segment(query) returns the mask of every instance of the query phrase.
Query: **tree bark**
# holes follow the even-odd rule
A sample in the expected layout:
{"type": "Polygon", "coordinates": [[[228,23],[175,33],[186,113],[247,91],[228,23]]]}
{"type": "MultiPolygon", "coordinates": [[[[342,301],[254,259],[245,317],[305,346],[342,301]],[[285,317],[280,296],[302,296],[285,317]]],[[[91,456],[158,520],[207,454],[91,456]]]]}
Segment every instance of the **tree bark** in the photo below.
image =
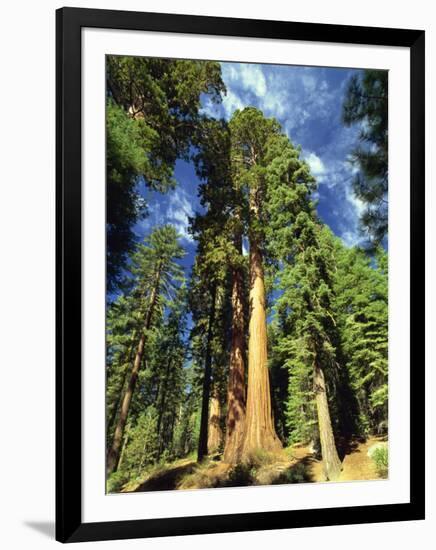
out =
{"type": "Polygon", "coordinates": [[[216,286],[214,285],[211,292],[211,303],[209,315],[207,339],[206,347],[204,377],[203,382],[202,403],[199,439],[197,460],[201,462],[208,453],[208,449],[207,445],[208,439],[209,402],[210,397],[211,375],[212,352],[211,348],[213,327],[215,316],[216,286]]]}
{"type": "Polygon", "coordinates": [[[159,405],[158,410],[157,433],[159,439],[158,454],[159,459],[164,449],[165,443],[165,439],[161,431],[162,425],[163,415],[165,411],[166,399],[168,388],[169,377],[171,364],[171,359],[168,359],[166,367],[165,376],[163,381],[162,394],[159,405]]]}
{"type": "MultiPolygon", "coordinates": [[[[274,452],[282,450],[282,445],[275,432],[272,413],[269,374],[267,363],[267,334],[266,309],[263,261],[257,227],[249,234],[250,246],[250,309],[249,332],[248,367],[247,405],[246,410],[246,427],[243,448],[243,460],[249,460],[252,453],[260,449],[266,451],[274,452]]],[[[259,208],[256,198],[256,189],[251,188],[250,193],[250,215],[254,223],[259,223],[259,208]]]]}
{"type": "Polygon", "coordinates": [[[221,427],[221,404],[218,396],[215,390],[211,395],[210,406],[207,449],[209,454],[213,454],[218,452],[221,446],[223,434],[221,427]]]}
{"type": "Polygon", "coordinates": [[[324,472],[326,479],[332,481],[337,480],[340,474],[342,467],[337,451],[332,428],[327,397],[325,379],[323,370],[315,360],[314,367],[314,387],[317,410],[318,418],[318,422],[320,438],[324,472]]]}
{"type": "Polygon", "coordinates": [[[122,442],[131,402],[136,385],[139,372],[141,365],[146,339],[146,331],[150,329],[157,298],[160,281],[160,269],[158,269],[155,278],[155,283],[150,295],[149,305],[144,323],[144,330],[141,335],[138,345],[128,385],[122,400],[118,421],[115,430],[111,447],[108,452],[106,465],[108,474],[116,471],[118,467],[122,442]]]}
{"type": "Polygon", "coordinates": [[[245,420],[245,341],[244,322],[243,299],[243,275],[240,268],[234,268],[232,275],[232,338],[230,356],[230,363],[228,383],[227,398],[226,433],[223,459],[225,463],[234,464],[240,461],[244,436],[245,420]]]}
{"type": "MultiPolygon", "coordinates": [[[[129,370],[126,365],[126,369],[124,375],[123,375],[121,384],[119,385],[118,398],[116,403],[113,408],[110,419],[107,423],[106,429],[107,437],[109,437],[109,432],[115,421],[118,410],[119,410],[123,394],[122,391],[125,385],[127,378],[129,370]]],[[[128,357],[127,365],[130,364],[133,359],[133,354],[135,347],[133,342],[129,350],[128,357]]],[[[136,340],[136,333],[135,338],[136,340]]]]}

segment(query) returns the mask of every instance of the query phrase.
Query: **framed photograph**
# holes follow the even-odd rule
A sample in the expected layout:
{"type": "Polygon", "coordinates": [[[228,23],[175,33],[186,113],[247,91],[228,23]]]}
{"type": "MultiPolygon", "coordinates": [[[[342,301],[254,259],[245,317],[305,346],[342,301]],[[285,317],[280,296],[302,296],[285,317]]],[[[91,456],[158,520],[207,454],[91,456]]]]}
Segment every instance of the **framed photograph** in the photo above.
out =
{"type": "Polygon", "coordinates": [[[57,11],[57,497],[56,539],[68,542],[424,519],[424,31],[65,8],[57,11]]]}

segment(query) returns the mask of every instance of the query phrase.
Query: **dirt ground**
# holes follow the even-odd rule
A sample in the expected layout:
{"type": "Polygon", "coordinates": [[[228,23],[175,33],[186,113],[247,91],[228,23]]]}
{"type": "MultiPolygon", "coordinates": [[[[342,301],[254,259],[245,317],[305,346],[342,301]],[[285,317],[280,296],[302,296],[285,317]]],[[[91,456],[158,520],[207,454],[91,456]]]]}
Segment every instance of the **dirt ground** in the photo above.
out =
{"type": "MultiPolygon", "coordinates": [[[[381,441],[381,439],[376,437],[372,437],[363,442],[356,442],[350,445],[342,459],[342,471],[338,481],[374,480],[379,478],[374,463],[368,455],[368,449],[373,445],[381,441]]],[[[292,448],[291,452],[295,459],[307,461],[308,469],[313,482],[322,482],[326,481],[323,471],[322,461],[314,459],[308,447],[297,447],[292,448]]]]}
{"type": "MultiPolygon", "coordinates": [[[[270,457],[263,463],[258,464],[250,469],[242,467],[236,469],[229,465],[212,459],[200,465],[191,459],[182,459],[171,464],[156,468],[137,483],[130,483],[124,487],[123,492],[135,492],[171,490],[180,490],[204,488],[254,485],[265,485],[310,482],[325,482],[322,461],[316,459],[308,447],[298,445],[283,450],[280,454],[270,457]]],[[[382,440],[376,437],[372,437],[363,442],[353,442],[343,447],[340,453],[343,468],[338,481],[374,480],[379,478],[374,463],[368,455],[368,448],[382,440]]]]}

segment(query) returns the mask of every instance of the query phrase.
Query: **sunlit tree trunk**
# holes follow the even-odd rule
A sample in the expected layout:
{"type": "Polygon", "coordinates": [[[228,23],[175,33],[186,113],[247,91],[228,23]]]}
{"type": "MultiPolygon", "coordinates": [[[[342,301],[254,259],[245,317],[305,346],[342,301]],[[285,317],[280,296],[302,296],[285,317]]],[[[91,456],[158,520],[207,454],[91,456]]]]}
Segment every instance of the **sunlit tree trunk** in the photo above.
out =
{"type": "Polygon", "coordinates": [[[208,436],[209,404],[211,381],[212,359],[212,348],[211,350],[213,329],[215,317],[216,293],[216,286],[214,285],[211,291],[211,303],[209,315],[207,336],[205,358],[204,376],[203,381],[202,401],[200,425],[200,429],[198,449],[198,462],[202,461],[204,457],[208,454],[208,447],[207,449],[208,436]]]}
{"type": "Polygon", "coordinates": [[[317,409],[319,430],[324,472],[326,479],[332,481],[337,480],[342,469],[341,462],[338,456],[333,433],[328,403],[324,373],[319,365],[315,360],[314,367],[314,389],[317,409]]]}
{"type": "Polygon", "coordinates": [[[114,433],[112,444],[108,452],[106,465],[108,475],[116,470],[118,466],[122,442],[131,402],[141,365],[146,341],[146,332],[151,328],[151,322],[156,304],[160,280],[160,270],[158,269],[155,277],[155,281],[151,293],[144,324],[144,329],[139,340],[129,381],[122,400],[117,424],[114,433]]]}
{"type": "Polygon", "coordinates": [[[161,395],[159,400],[158,413],[157,428],[157,432],[159,439],[158,457],[160,457],[164,449],[166,441],[163,433],[162,432],[162,423],[164,412],[165,414],[166,401],[169,383],[171,364],[170,358],[167,362],[162,388],[159,392],[161,395]]]}
{"type": "Polygon", "coordinates": [[[232,338],[230,356],[230,363],[228,383],[227,400],[226,433],[223,460],[228,463],[232,464],[236,463],[240,460],[241,456],[245,424],[245,341],[244,322],[243,299],[243,276],[241,268],[234,268],[232,275],[232,338]]]}
{"type": "Polygon", "coordinates": [[[221,446],[223,434],[221,426],[221,404],[218,396],[216,390],[214,390],[211,397],[210,402],[209,422],[208,431],[208,440],[207,444],[208,454],[213,454],[218,452],[221,446]]]}
{"type": "MultiPolygon", "coordinates": [[[[245,437],[243,447],[243,460],[249,459],[252,453],[260,449],[273,452],[278,451],[283,447],[275,432],[272,413],[269,373],[267,363],[267,332],[265,290],[263,262],[257,228],[250,230],[250,291],[249,296],[250,304],[247,396],[245,437]]],[[[250,189],[250,215],[252,224],[259,223],[259,209],[256,196],[256,189],[250,189]]]]}
{"type": "MultiPolygon", "coordinates": [[[[118,397],[116,403],[113,408],[109,421],[107,421],[107,434],[109,434],[116,419],[117,414],[120,407],[121,402],[123,394],[122,391],[125,385],[129,372],[128,365],[130,365],[133,359],[133,355],[135,351],[135,347],[134,342],[129,349],[128,355],[128,359],[125,371],[120,384],[119,385],[119,391],[117,391],[118,397]]],[[[135,330],[133,337],[133,340],[136,340],[137,335],[135,330]]]]}

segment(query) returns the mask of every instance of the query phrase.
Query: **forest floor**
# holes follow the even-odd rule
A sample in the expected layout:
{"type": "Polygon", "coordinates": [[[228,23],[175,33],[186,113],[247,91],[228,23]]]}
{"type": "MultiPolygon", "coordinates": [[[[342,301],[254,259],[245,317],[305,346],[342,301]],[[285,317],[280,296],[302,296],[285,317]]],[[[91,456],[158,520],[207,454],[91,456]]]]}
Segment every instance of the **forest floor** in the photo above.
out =
{"type": "MultiPolygon", "coordinates": [[[[128,483],[122,488],[122,492],[134,492],[194,489],[202,488],[284,484],[307,482],[325,482],[322,461],[315,458],[309,447],[298,445],[284,449],[281,453],[273,455],[262,453],[255,457],[250,465],[243,465],[231,466],[220,461],[219,456],[210,458],[199,465],[195,460],[195,456],[181,459],[169,464],[155,466],[152,471],[147,473],[141,480],[128,483]]],[[[370,437],[364,442],[355,441],[343,447],[341,454],[342,462],[342,471],[338,481],[373,480],[380,478],[374,463],[368,454],[369,448],[385,440],[379,437],[370,437]]]]}

